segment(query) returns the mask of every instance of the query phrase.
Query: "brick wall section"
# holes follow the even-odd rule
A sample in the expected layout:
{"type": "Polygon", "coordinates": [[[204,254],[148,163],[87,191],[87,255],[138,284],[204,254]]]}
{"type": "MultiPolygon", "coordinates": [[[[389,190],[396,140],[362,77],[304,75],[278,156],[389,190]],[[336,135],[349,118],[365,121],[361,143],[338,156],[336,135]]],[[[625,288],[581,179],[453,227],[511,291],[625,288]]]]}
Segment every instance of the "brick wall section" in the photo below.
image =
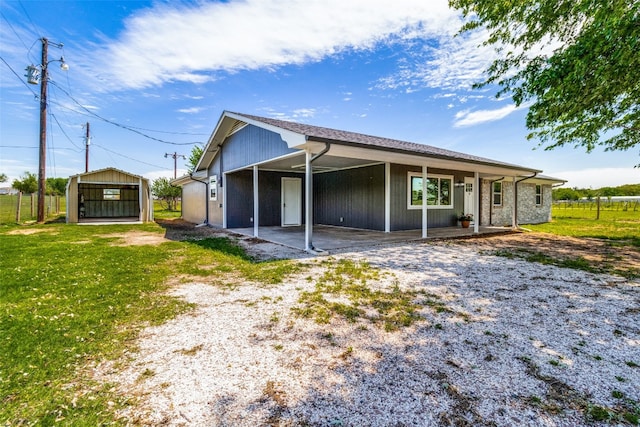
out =
{"type": "MultiPolygon", "coordinates": [[[[508,226],[512,226],[512,205],[514,197],[514,184],[510,178],[502,182],[502,190],[503,194],[502,205],[498,206],[491,206],[492,200],[492,185],[490,180],[481,180],[481,221],[480,225],[508,226]]],[[[542,205],[536,205],[535,188],[535,184],[523,182],[518,184],[518,224],[529,224],[542,223],[551,221],[551,207],[552,203],[551,192],[551,185],[542,185],[542,205]]]]}

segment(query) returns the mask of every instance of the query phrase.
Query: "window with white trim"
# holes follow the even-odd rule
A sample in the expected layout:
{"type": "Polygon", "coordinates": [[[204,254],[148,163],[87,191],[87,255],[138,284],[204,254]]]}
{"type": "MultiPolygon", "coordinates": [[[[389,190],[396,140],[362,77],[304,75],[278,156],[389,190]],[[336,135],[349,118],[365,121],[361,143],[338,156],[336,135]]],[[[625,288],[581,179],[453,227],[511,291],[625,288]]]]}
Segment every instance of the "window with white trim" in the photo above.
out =
{"type": "Polygon", "coordinates": [[[538,206],[542,205],[543,199],[542,186],[538,184],[535,187],[535,202],[537,206],[538,206]]]}
{"type": "Polygon", "coordinates": [[[501,181],[497,181],[492,183],[492,197],[493,205],[496,206],[500,206],[502,205],[503,195],[503,188],[502,183],[501,181]]]}
{"type": "MultiPolygon", "coordinates": [[[[453,176],[443,175],[434,175],[428,174],[427,179],[426,199],[428,207],[443,209],[453,209],[453,176]]],[[[422,174],[413,172],[409,172],[408,177],[408,188],[407,205],[408,209],[421,209],[423,201],[422,174]]]]}

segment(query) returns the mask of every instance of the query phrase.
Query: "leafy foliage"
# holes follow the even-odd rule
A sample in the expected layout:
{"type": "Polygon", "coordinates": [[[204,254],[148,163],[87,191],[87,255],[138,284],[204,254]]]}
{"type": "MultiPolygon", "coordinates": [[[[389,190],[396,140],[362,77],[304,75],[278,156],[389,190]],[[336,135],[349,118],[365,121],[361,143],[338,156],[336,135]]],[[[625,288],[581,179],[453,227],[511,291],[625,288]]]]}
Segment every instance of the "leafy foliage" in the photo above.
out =
{"type": "Polygon", "coordinates": [[[608,197],[619,196],[640,196],[640,184],[626,184],[616,187],[604,187],[597,189],[562,188],[554,189],[552,194],[553,200],[578,200],[582,198],[608,197]]]}
{"type": "Polygon", "coordinates": [[[25,172],[20,179],[15,179],[12,184],[12,187],[19,191],[23,193],[28,194],[34,193],[38,191],[38,187],[37,176],[34,174],[29,172],[25,172]]]}
{"type": "Polygon", "coordinates": [[[511,94],[517,106],[532,102],[526,120],[527,128],[533,131],[527,137],[539,139],[546,149],[552,149],[566,144],[584,147],[589,152],[599,145],[608,150],[626,150],[640,143],[640,54],[640,3],[626,0],[530,0],[520,1],[498,0],[450,0],[450,5],[461,9],[465,17],[472,18],[462,27],[462,32],[485,28],[490,32],[487,44],[495,46],[500,56],[488,69],[488,78],[475,87],[497,84],[501,87],[497,96],[511,94]]]}
{"type": "Polygon", "coordinates": [[[181,196],[181,188],[171,185],[170,180],[164,176],[153,181],[151,189],[153,194],[165,203],[167,204],[167,210],[175,210],[178,198],[181,196]]]}
{"type": "Polygon", "coordinates": [[[47,194],[58,195],[66,195],[66,186],[69,178],[47,178],[46,180],[47,194]]]}
{"type": "Polygon", "coordinates": [[[3,183],[7,181],[8,179],[7,175],[4,173],[0,173],[0,183],[3,183]]]}
{"type": "Polygon", "coordinates": [[[202,147],[198,145],[195,145],[192,150],[190,154],[186,165],[189,173],[193,173],[204,151],[202,147]]]}

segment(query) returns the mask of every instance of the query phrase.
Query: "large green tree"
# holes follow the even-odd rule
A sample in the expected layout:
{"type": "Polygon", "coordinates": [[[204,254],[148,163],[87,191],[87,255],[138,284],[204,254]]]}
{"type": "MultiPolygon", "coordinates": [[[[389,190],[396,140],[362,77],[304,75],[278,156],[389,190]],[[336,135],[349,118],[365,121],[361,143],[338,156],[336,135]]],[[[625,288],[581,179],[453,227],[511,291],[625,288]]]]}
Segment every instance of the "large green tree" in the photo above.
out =
{"type": "Polygon", "coordinates": [[[8,179],[7,175],[4,173],[0,173],[0,183],[3,183],[7,181],[8,179]]]}
{"type": "Polygon", "coordinates": [[[12,183],[12,187],[21,192],[27,194],[36,193],[38,189],[37,175],[29,172],[25,172],[19,179],[15,179],[12,183]]]}
{"type": "Polygon", "coordinates": [[[486,44],[493,45],[500,54],[487,71],[488,78],[475,86],[480,87],[496,84],[500,87],[497,96],[512,95],[516,105],[531,103],[526,120],[530,139],[537,139],[548,149],[566,145],[583,146],[588,152],[600,145],[607,150],[626,150],[640,143],[640,1],[634,0],[450,0],[450,5],[460,9],[468,20],[461,32],[486,28],[490,34],[486,44]]]}
{"type": "Polygon", "coordinates": [[[57,177],[59,178],[46,178],[46,190],[47,194],[58,195],[66,195],[66,186],[69,178],[63,178],[57,177]]]}
{"type": "Polygon", "coordinates": [[[200,145],[195,145],[192,150],[189,156],[188,160],[186,164],[189,173],[193,173],[203,153],[203,149],[200,145]]]}
{"type": "Polygon", "coordinates": [[[181,195],[181,188],[171,185],[169,179],[164,177],[153,180],[151,189],[153,194],[162,202],[164,208],[168,210],[176,210],[177,203],[178,199],[181,195]]]}

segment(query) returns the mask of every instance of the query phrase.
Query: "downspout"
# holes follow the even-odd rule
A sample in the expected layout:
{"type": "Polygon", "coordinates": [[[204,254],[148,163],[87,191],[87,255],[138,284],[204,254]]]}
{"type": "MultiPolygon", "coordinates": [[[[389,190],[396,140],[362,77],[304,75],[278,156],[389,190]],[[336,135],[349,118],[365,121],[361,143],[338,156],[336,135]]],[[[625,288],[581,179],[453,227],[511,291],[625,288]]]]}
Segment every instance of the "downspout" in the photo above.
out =
{"type": "MultiPolygon", "coordinates": [[[[205,221],[200,225],[207,225],[209,224],[208,220],[209,216],[209,193],[208,195],[206,190],[205,192],[205,221]]],[[[192,180],[198,182],[202,183],[206,186],[208,186],[208,182],[199,180],[193,177],[193,173],[188,174],[192,180]]],[[[181,208],[182,210],[182,205],[181,208]]]]}
{"type": "Polygon", "coordinates": [[[518,207],[517,203],[518,199],[518,184],[523,181],[534,178],[538,175],[538,171],[532,175],[527,177],[525,177],[519,180],[516,180],[514,187],[514,192],[515,214],[515,220],[516,228],[520,228],[518,222],[518,207]]]}
{"type": "MultiPolygon", "coordinates": [[[[305,197],[310,198],[311,202],[307,205],[310,207],[306,208],[311,211],[307,214],[305,219],[311,223],[305,224],[309,231],[307,236],[308,240],[307,249],[311,251],[315,251],[317,250],[313,245],[312,237],[313,235],[313,202],[312,204],[313,196],[313,187],[312,183],[313,179],[313,174],[312,169],[309,174],[311,183],[311,189],[305,197]]],[[[318,153],[312,156],[309,160],[309,167],[312,167],[313,162],[324,155],[330,150],[331,144],[325,141],[325,148],[318,153]]]]}
{"type": "Polygon", "coordinates": [[[489,216],[489,225],[493,225],[493,216],[492,218],[493,210],[493,183],[504,180],[505,176],[495,180],[490,181],[490,200],[489,209],[490,207],[489,216]]]}

